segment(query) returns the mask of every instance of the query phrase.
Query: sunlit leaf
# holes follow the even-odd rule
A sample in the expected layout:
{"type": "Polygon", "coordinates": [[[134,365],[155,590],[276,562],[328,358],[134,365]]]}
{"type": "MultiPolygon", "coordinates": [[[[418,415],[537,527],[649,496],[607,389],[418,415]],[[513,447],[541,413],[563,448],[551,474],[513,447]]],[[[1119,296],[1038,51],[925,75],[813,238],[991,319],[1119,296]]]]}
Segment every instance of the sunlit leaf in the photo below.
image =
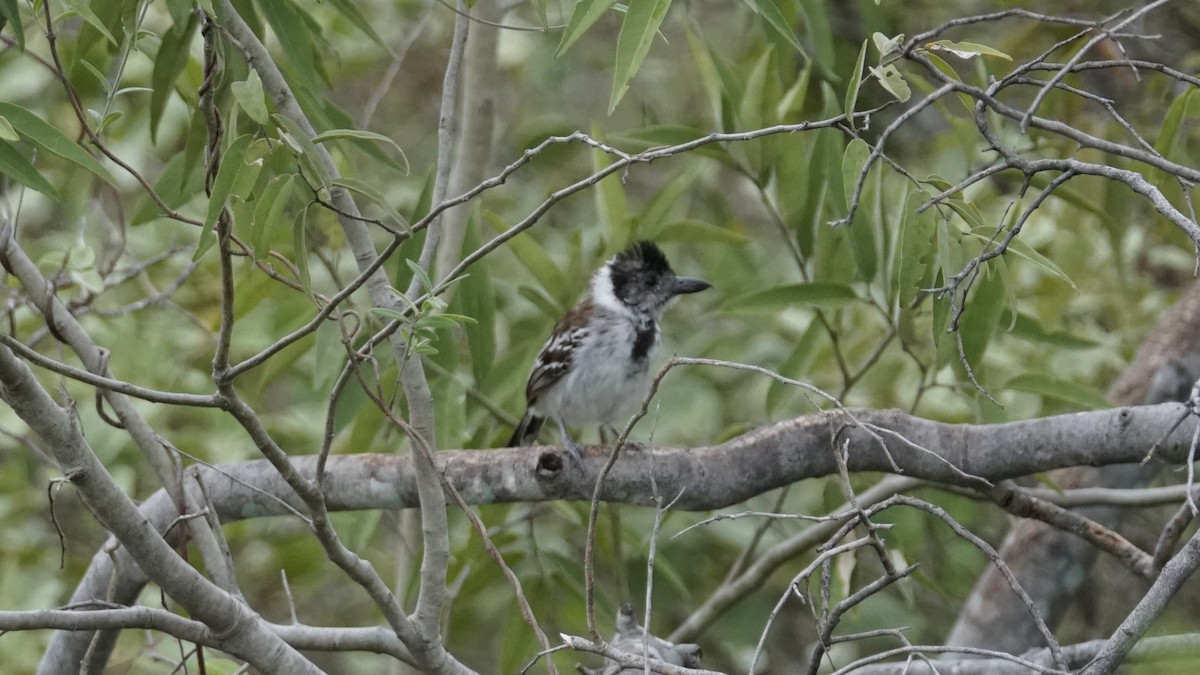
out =
{"type": "Polygon", "coordinates": [[[853,117],[862,80],[862,76],[868,44],[868,40],[863,40],[856,63],[847,87],[844,104],[844,111],[847,124],[851,129],[855,128],[855,122],[853,117]]]}
{"type": "Polygon", "coordinates": [[[0,116],[0,140],[18,142],[21,138],[8,120],[2,116],[0,116]]]}
{"type": "Polygon", "coordinates": [[[869,67],[871,74],[875,77],[882,87],[900,102],[907,102],[911,97],[911,89],[907,82],[893,63],[880,67],[869,67]]]}
{"type": "Polygon", "coordinates": [[[930,51],[941,51],[950,53],[961,58],[967,59],[982,55],[999,57],[1011,61],[1012,57],[1000,51],[982,44],[967,42],[958,42],[947,40],[940,40],[925,44],[926,49],[930,51]]]}
{"type": "Polygon", "coordinates": [[[262,82],[256,70],[250,70],[246,80],[232,83],[230,89],[238,103],[250,118],[262,125],[267,125],[270,119],[268,111],[262,82]]]}

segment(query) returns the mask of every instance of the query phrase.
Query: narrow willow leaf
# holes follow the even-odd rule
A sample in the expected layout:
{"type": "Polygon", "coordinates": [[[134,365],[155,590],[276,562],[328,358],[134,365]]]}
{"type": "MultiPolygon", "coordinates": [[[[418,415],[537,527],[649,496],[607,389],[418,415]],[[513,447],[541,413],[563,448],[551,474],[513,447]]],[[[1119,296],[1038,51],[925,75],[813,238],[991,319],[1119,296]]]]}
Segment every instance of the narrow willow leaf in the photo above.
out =
{"type": "Polygon", "coordinates": [[[199,260],[203,255],[216,241],[214,226],[225,206],[239,175],[245,166],[244,159],[253,137],[247,134],[235,139],[222,155],[220,167],[214,180],[206,217],[192,261],[199,260]]]}
{"type": "Polygon", "coordinates": [[[301,160],[310,180],[316,179],[315,189],[328,193],[332,186],[332,179],[315,145],[311,139],[299,125],[289,118],[279,114],[274,114],[270,117],[283,129],[287,131],[287,135],[281,137],[301,160]]]}
{"type": "Polygon", "coordinates": [[[270,25],[291,66],[289,71],[296,82],[309,92],[320,91],[318,81],[322,68],[313,47],[314,31],[319,31],[320,27],[306,20],[307,14],[291,0],[275,0],[255,4],[270,25]]]}
{"type": "Polygon", "coordinates": [[[230,86],[230,90],[241,107],[250,118],[262,125],[267,125],[270,120],[263,87],[261,79],[256,70],[250,70],[246,80],[238,82],[233,82],[230,86]]]}
{"type": "Polygon", "coordinates": [[[382,47],[387,47],[382,38],[375,30],[371,23],[360,11],[357,4],[348,0],[328,0],[336,9],[360,30],[368,36],[373,42],[382,47]]]}
{"type": "MultiPolygon", "coordinates": [[[[466,315],[474,317],[475,321],[465,325],[464,330],[470,355],[472,373],[477,384],[483,383],[492,371],[495,360],[496,346],[496,304],[495,290],[489,270],[491,259],[486,257],[471,266],[471,273],[460,282],[460,289],[453,295],[459,309],[466,315]]],[[[464,232],[462,256],[475,250],[483,243],[479,231],[478,210],[473,208],[464,232]]]]}
{"type": "Polygon", "coordinates": [[[941,51],[950,53],[961,58],[968,59],[977,56],[993,56],[1012,61],[1011,57],[1005,53],[985,45],[968,42],[956,42],[948,40],[940,40],[925,44],[926,49],[930,51],[941,51]]]}
{"type": "Polygon", "coordinates": [[[20,136],[8,120],[2,116],[0,116],[0,140],[16,142],[20,140],[20,136]]]}
{"type": "Polygon", "coordinates": [[[848,85],[845,97],[844,108],[845,117],[848,125],[851,129],[855,128],[854,118],[853,117],[862,80],[862,75],[865,63],[865,58],[869,41],[865,39],[862,43],[856,64],[848,85]]]}
{"type": "Polygon", "coordinates": [[[358,129],[336,129],[318,134],[312,138],[312,143],[324,143],[330,141],[342,139],[352,139],[379,142],[393,147],[398,153],[403,161],[403,170],[407,175],[410,171],[410,166],[406,155],[401,147],[391,138],[382,134],[358,129]]]}
{"type": "Polygon", "coordinates": [[[1027,314],[1021,313],[1014,315],[1006,311],[1006,315],[1002,317],[1002,321],[1011,323],[1010,334],[1030,341],[1043,343],[1066,349],[1089,349],[1100,345],[1098,341],[1063,330],[1051,330],[1046,328],[1035,318],[1027,314]]]}
{"type": "MultiPolygon", "coordinates": [[[[529,270],[549,294],[562,300],[562,295],[569,292],[565,276],[543,247],[531,234],[523,233],[512,238],[508,243],[509,248],[523,265],[529,270]]],[[[484,212],[484,218],[498,233],[508,229],[508,224],[497,215],[491,212],[484,212]]]]}
{"type": "MultiPolygon", "coordinates": [[[[869,216],[866,212],[869,207],[865,192],[866,183],[852,222],[848,224],[850,242],[854,251],[855,260],[864,280],[872,281],[878,269],[878,246],[869,216]]],[[[870,153],[870,149],[866,142],[856,137],[847,145],[842,161],[843,187],[848,206],[870,153]]]]}
{"type": "Polygon", "coordinates": [[[393,221],[397,226],[407,231],[411,229],[409,221],[405,218],[389,204],[383,194],[373,185],[355,178],[342,176],[333,181],[333,185],[344,188],[362,196],[381,208],[387,217],[393,221]]]}
{"type": "MultiPolygon", "coordinates": [[[[794,379],[801,379],[808,371],[818,354],[818,349],[825,334],[821,322],[813,320],[809,325],[805,332],[797,342],[792,352],[777,369],[778,374],[794,379]]],[[[769,415],[777,414],[779,405],[786,399],[786,392],[796,389],[790,385],[771,379],[766,396],[766,408],[769,415]]]]}
{"type": "MultiPolygon", "coordinates": [[[[610,174],[599,182],[594,192],[597,212],[600,223],[607,233],[606,241],[609,252],[622,249],[632,241],[635,222],[631,216],[623,184],[619,176],[610,174]]],[[[592,154],[594,173],[609,165],[610,156],[599,150],[594,150],[592,154]]]]}
{"type": "Polygon", "coordinates": [[[561,40],[554,54],[555,58],[561,57],[573,44],[581,36],[612,6],[615,0],[580,0],[575,6],[561,40]]]}
{"type": "Polygon", "coordinates": [[[960,330],[963,352],[968,363],[977,371],[987,347],[999,324],[1000,318],[1005,308],[1005,285],[1002,275],[992,269],[989,265],[977,278],[960,323],[960,330]]]}
{"type": "Polygon", "coordinates": [[[8,176],[14,180],[55,200],[60,200],[60,196],[55,189],[16,148],[7,142],[0,140],[0,175],[8,176]]]}
{"type": "MultiPolygon", "coordinates": [[[[1078,291],[1078,287],[1073,281],[1056,263],[1037,252],[1034,248],[1017,237],[1010,241],[1008,246],[1007,251],[1036,265],[1056,276],[1078,291]]],[[[970,236],[986,242],[992,238],[993,230],[988,227],[979,227],[970,232],[970,236]]]]}
{"type": "Polygon", "coordinates": [[[837,307],[859,300],[856,292],[849,285],[831,282],[810,282],[782,285],[757,291],[728,300],[724,306],[727,310],[755,310],[766,309],[775,310],[804,305],[817,305],[825,307],[837,307]]]}
{"type": "Polygon", "coordinates": [[[307,235],[307,215],[310,208],[303,208],[297,215],[293,225],[293,251],[292,262],[296,264],[300,272],[300,281],[306,293],[311,295],[312,287],[310,270],[308,258],[307,235]]]}
{"type": "Polygon", "coordinates": [[[930,209],[920,214],[916,213],[917,208],[931,196],[923,190],[913,190],[909,192],[904,206],[897,260],[895,266],[895,285],[901,311],[905,311],[912,306],[925,279],[929,276],[927,272],[929,265],[936,259],[932,242],[935,230],[934,211],[930,209]]]}
{"type": "Polygon", "coordinates": [[[282,212],[293,192],[293,182],[297,177],[289,174],[275,177],[267,186],[256,202],[251,225],[250,243],[255,260],[261,260],[267,256],[270,246],[270,236],[281,216],[282,212]]]}
{"type": "Polygon", "coordinates": [[[614,72],[614,81],[608,111],[610,116],[627,90],[630,82],[647,55],[651,44],[671,4],[671,0],[630,0],[618,39],[614,72]]]}
{"type": "Polygon", "coordinates": [[[77,14],[88,24],[115,46],[119,46],[119,42],[108,29],[96,13],[92,10],[91,5],[87,0],[63,0],[64,4],[72,9],[77,14]]]}
{"type": "Polygon", "coordinates": [[[57,129],[46,122],[38,115],[18,105],[0,101],[0,115],[9,121],[14,129],[24,138],[45,151],[67,160],[95,175],[111,185],[116,186],[115,181],[111,175],[100,163],[78,144],[70,139],[57,129]]]}
{"type": "Polygon", "coordinates": [[[24,29],[18,5],[17,0],[0,0],[0,17],[8,20],[12,25],[12,31],[17,43],[19,50],[23,52],[25,48],[24,33],[24,29]]]}
{"type": "Polygon", "coordinates": [[[1017,375],[1005,384],[1005,389],[1035,393],[1088,409],[1100,409],[1112,407],[1112,403],[1100,392],[1092,388],[1074,381],[1056,378],[1042,373],[1030,373],[1017,375]]]}
{"type": "Polygon", "coordinates": [[[639,223],[636,229],[639,237],[653,239],[657,238],[659,231],[682,196],[687,192],[698,175],[698,171],[685,171],[673,179],[669,183],[656,193],[638,217],[639,223]]]}
{"type": "Polygon", "coordinates": [[[748,244],[751,240],[745,233],[699,220],[686,218],[668,222],[660,226],[658,230],[653,234],[653,239],[660,242],[671,241],[689,242],[708,241],[717,243],[741,245],[748,244]]]}
{"type": "Polygon", "coordinates": [[[767,24],[781,36],[807,61],[809,58],[791,27],[779,8],[776,0],[742,0],[765,20],[767,24]]]}

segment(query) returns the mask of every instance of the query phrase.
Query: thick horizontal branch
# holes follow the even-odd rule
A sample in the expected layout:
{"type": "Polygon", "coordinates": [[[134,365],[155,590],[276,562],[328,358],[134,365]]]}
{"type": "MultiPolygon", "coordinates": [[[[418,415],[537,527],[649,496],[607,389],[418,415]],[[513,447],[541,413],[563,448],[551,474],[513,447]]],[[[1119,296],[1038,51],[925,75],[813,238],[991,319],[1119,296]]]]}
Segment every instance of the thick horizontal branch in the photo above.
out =
{"type": "MultiPolygon", "coordinates": [[[[893,472],[892,460],[905,476],[970,487],[1063,467],[1140,462],[1157,442],[1154,461],[1183,461],[1196,423],[1185,420],[1168,438],[1163,436],[1185,411],[1180,403],[1076,413],[996,425],[961,425],[929,421],[894,410],[823,412],[776,423],[715,446],[686,449],[624,450],[600,492],[603,500],[651,506],[656,484],[658,494],[683,494],[675,508],[683,510],[710,510],[737,504],[751,497],[800,480],[828,475],[837,471],[831,447],[849,441],[848,469],[855,472],[893,472]]],[[[566,462],[561,448],[549,447],[441,452],[447,478],[470,504],[589,499],[608,449],[592,445],[581,464],[566,462]]],[[[330,510],[405,508],[417,505],[413,468],[409,455],[363,454],[330,457],[323,487],[330,510]]],[[[199,468],[223,521],[287,513],[280,499],[303,511],[303,506],[269,464],[261,460],[199,468]]],[[[316,456],[298,456],[291,461],[302,474],[314,475],[316,456]]]]}
{"type": "MultiPolygon", "coordinates": [[[[1193,662],[1200,657],[1200,634],[1177,635],[1146,638],[1133,648],[1125,662],[1129,665],[1170,662],[1193,662]]],[[[937,672],[959,675],[1027,675],[1032,671],[1024,665],[1005,659],[981,659],[975,658],[960,660],[943,658],[936,661],[937,672]]],[[[935,672],[924,661],[913,659],[894,662],[865,665],[853,671],[857,675],[931,675],[935,672]]],[[[1094,658],[1105,644],[1106,640],[1096,640],[1068,646],[1063,646],[1062,650],[1072,668],[1081,668],[1094,658]]],[[[1049,650],[1041,649],[1022,655],[1022,659],[1047,668],[1053,668],[1049,650]]],[[[913,653],[921,653],[922,647],[913,647],[913,653]]]]}

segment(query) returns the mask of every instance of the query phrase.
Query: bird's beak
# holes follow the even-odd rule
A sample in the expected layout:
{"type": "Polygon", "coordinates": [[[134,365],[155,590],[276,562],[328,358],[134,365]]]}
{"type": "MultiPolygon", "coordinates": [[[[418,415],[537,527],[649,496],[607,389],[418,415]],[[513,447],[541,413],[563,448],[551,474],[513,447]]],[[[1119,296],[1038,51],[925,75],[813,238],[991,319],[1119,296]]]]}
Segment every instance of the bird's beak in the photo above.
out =
{"type": "Polygon", "coordinates": [[[676,277],[673,289],[673,295],[689,294],[699,292],[709,288],[713,285],[708,282],[700,279],[684,277],[676,277]]]}

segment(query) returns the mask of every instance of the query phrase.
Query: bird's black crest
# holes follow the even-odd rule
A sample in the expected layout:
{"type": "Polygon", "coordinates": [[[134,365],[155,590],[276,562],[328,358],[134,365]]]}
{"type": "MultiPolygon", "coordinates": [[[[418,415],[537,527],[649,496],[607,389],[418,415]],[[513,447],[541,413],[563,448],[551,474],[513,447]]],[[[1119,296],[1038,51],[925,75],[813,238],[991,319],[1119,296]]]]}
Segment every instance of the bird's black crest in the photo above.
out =
{"type": "Polygon", "coordinates": [[[632,266],[637,265],[648,272],[660,274],[673,271],[666,257],[656,244],[648,240],[642,240],[633,244],[616,256],[615,261],[619,264],[632,266]]]}

